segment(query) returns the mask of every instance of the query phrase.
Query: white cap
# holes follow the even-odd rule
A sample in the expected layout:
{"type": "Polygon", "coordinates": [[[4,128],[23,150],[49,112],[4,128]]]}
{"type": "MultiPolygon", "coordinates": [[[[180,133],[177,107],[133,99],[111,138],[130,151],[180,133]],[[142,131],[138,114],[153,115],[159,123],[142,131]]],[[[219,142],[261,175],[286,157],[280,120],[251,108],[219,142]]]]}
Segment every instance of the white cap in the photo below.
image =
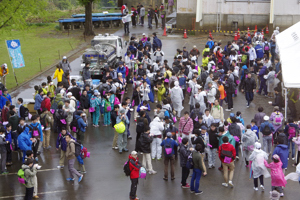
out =
{"type": "Polygon", "coordinates": [[[175,81],[174,84],[175,86],[179,86],[179,82],[177,81],[175,81]]]}
{"type": "Polygon", "coordinates": [[[132,155],[137,155],[137,152],[136,151],[132,151],[131,154],[132,155]]]}
{"type": "Polygon", "coordinates": [[[67,57],[65,56],[63,56],[63,59],[67,59],[67,57]]]}
{"type": "Polygon", "coordinates": [[[68,96],[72,96],[72,92],[68,92],[67,95],[68,96]]]}
{"type": "Polygon", "coordinates": [[[202,88],[202,86],[198,84],[194,86],[198,89],[202,88]]]}
{"type": "Polygon", "coordinates": [[[143,34],[143,36],[147,34],[143,33],[142,36],[143,34]]]}
{"type": "Polygon", "coordinates": [[[265,115],[263,119],[266,121],[270,120],[269,119],[269,116],[265,115]]]}
{"type": "Polygon", "coordinates": [[[121,74],[119,71],[118,76],[122,76],[122,72],[121,74]]]}
{"type": "Polygon", "coordinates": [[[7,64],[5,62],[2,66],[5,68],[7,68],[7,64]]]}
{"type": "Polygon", "coordinates": [[[196,48],[196,45],[194,45],[193,48],[196,48]]]}
{"type": "Polygon", "coordinates": [[[257,149],[261,149],[261,143],[257,142],[255,142],[255,148],[257,149]]]}

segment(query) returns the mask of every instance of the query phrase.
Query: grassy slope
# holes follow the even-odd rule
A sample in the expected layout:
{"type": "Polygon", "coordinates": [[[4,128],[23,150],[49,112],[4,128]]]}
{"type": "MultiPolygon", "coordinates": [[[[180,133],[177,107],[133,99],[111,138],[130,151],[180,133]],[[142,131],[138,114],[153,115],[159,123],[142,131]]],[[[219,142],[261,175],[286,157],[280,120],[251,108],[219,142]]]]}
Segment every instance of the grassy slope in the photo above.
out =
{"type": "Polygon", "coordinates": [[[49,24],[48,26],[40,27],[35,26],[31,26],[26,30],[20,31],[16,31],[4,32],[0,34],[0,39],[3,43],[0,46],[0,63],[7,63],[9,68],[10,74],[7,76],[6,83],[8,89],[15,87],[16,85],[8,55],[7,49],[4,41],[12,39],[20,39],[21,45],[21,49],[24,57],[25,63],[25,68],[15,69],[15,71],[19,84],[29,79],[40,71],[39,57],[41,59],[42,69],[45,68],[54,63],[55,60],[58,60],[58,49],[60,52],[61,57],[72,49],[69,43],[71,43],[74,49],[79,45],[81,41],[75,37],[68,37],[67,33],[63,33],[55,31],[55,26],[58,24],[49,24]]]}

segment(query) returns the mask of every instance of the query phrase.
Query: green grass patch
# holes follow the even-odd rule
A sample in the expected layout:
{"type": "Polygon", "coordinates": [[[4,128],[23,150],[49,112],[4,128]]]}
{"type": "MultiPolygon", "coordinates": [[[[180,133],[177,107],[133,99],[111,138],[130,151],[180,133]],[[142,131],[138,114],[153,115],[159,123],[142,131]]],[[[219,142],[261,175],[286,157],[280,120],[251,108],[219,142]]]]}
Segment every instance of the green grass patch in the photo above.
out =
{"type": "Polygon", "coordinates": [[[40,72],[40,67],[39,58],[41,59],[42,69],[43,69],[49,66],[59,59],[58,55],[58,51],[60,51],[60,55],[61,57],[71,51],[72,49],[69,43],[71,43],[74,49],[82,42],[78,38],[72,36],[68,37],[68,34],[60,32],[55,29],[56,24],[47,24],[46,26],[36,25],[32,25],[25,30],[19,31],[18,30],[4,31],[0,34],[0,39],[3,45],[0,45],[0,57],[1,63],[7,63],[9,68],[9,74],[6,79],[6,85],[8,89],[10,89],[16,86],[11,64],[9,59],[6,45],[4,40],[19,39],[21,44],[21,48],[25,63],[25,67],[19,69],[15,69],[15,71],[19,84],[23,82],[28,80],[36,74],[40,72]]]}

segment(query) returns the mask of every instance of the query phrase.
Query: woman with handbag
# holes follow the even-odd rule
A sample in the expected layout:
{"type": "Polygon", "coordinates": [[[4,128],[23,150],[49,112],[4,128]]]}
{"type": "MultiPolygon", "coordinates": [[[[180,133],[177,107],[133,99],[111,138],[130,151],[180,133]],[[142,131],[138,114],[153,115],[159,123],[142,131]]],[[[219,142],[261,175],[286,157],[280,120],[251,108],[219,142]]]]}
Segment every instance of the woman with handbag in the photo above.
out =
{"type": "Polygon", "coordinates": [[[242,137],[243,146],[243,150],[245,154],[245,157],[246,167],[249,167],[249,158],[254,149],[255,145],[255,144],[258,140],[256,133],[251,130],[251,125],[247,125],[246,127],[247,129],[245,133],[242,137]]]}

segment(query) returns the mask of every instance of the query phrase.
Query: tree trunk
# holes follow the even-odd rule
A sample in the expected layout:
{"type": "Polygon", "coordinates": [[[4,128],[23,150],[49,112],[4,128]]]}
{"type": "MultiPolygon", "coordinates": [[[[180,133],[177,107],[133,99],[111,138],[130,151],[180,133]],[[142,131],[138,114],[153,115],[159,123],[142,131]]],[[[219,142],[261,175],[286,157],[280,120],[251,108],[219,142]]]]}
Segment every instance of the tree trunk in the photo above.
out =
{"type": "Polygon", "coordinates": [[[94,30],[93,32],[92,16],[92,1],[90,0],[85,6],[85,28],[84,35],[88,36],[95,35],[94,30]]]}

